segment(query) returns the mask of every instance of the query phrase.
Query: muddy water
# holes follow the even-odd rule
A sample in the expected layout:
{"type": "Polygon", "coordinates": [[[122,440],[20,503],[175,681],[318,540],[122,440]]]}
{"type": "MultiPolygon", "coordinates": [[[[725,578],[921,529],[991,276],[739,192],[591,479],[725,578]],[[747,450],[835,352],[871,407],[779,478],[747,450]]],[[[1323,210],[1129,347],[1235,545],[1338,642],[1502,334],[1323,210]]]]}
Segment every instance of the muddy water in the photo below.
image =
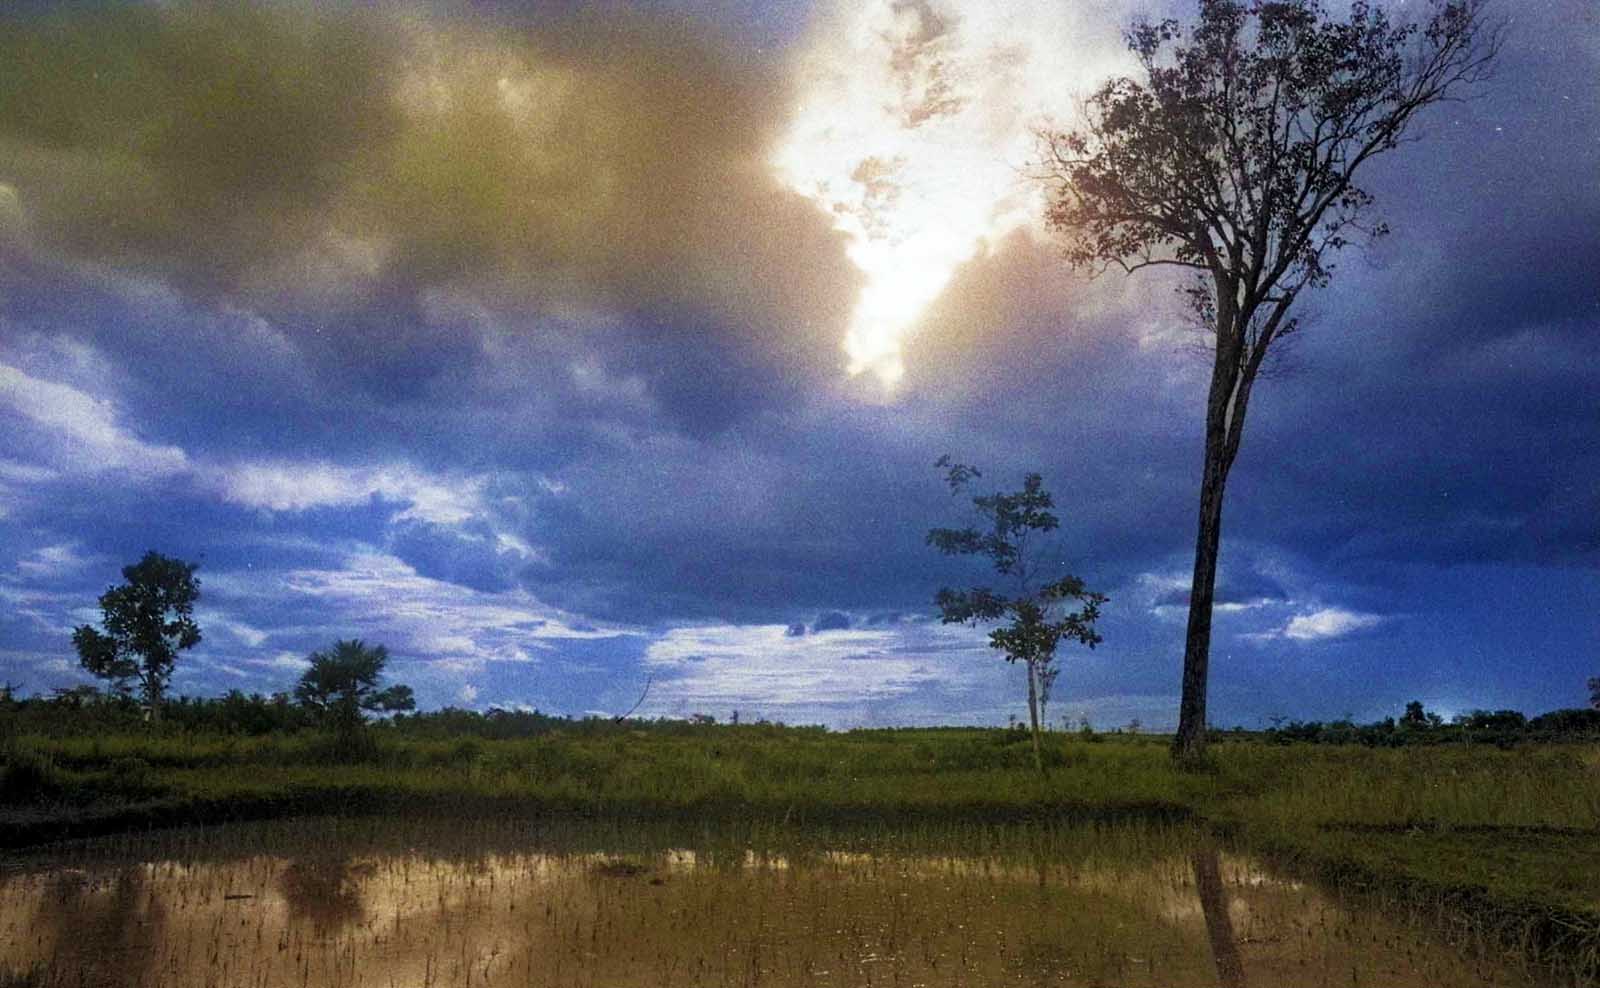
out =
{"type": "Polygon", "coordinates": [[[609,853],[538,835],[468,837],[408,832],[403,838],[312,821],[268,828],[216,828],[195,839],[179,834],[9,864],[0,875],[0,985],[275,986],[742,986],[1149,985],[1508,986],[1538,984],[1537,973],[1495,960],[1468,944],[1445,942],[1435,926],[1412,917],[1371,915],[1207,845],[1191,833],[1065,835],[1003,848],[830,847],[825,838],[780,852],[682,846],[609,853]]]}

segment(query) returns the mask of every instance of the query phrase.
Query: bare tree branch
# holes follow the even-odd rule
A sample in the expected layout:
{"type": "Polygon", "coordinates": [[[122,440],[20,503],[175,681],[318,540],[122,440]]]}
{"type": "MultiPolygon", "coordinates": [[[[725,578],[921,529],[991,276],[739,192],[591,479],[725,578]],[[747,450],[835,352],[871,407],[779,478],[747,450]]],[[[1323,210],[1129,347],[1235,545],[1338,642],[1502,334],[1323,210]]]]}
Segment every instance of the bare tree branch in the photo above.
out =
{"type": "Polygon", "coordinates": [[[653,680],[653,674],[649,674],[647,678],[646,682],[640,696],[633,706],[624,713],[612,719],[614,723],[621,723],[633,714],[643,703],[647,695],[653,680]]]}

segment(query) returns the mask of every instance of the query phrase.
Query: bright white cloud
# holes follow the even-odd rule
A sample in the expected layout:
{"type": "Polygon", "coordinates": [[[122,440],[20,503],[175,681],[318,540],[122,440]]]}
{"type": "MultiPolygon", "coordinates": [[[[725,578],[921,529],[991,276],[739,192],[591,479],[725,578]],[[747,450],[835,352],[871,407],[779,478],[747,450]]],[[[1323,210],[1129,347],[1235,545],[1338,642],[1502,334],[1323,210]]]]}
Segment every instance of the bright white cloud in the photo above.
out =
{"type": "Polygon", "coordinates": [[[903,700],[929,687],[962,692],[994,683],[993,659],[981,634],[964,628],[925,624],[910,624],[792,636],[784,624],[766,625],[720,625],[674,628],[648,646],[643,660],[658,676],[648,707],[655,713],[681,714],[697,710],[721,711],[731,707],[790,718],[796,710],[829,722],[868,721],[866,714],[838,716],[839,709],[864,711],[876,705],[903,700]]]}
{"type": "Polygon", "coordinates": [[[7,409],[33,424],[47,439],[47,455],[54,465],[77,472],[125,471],[141,477],[153,478],[186,471],[190,466],[188,458],[179,447],[145,442],[120,422],[120,414],[113,403],[72,386],[31,375],[14,366],[0,362],[0,409],[7,409]]]}
{"type": "MultiPolygon", "coordinates": [[[[1382,616],[1319,603],[1327,588],[1318,584],[1299,566],[1263,552],[1257,546],[1238,547],[1250,559],[1247,567],[1233,572],[1243,587],[1261,581],[1268,587],[1254,596],[1213,604],[1216,615],[1232,615],[1240,640],[1260,643],[1285,640],[1308,642],[1337,639],[1376,627],[1386,619],[1382,616]]],[[[1141,573],[1131,588],[1132,594],[1154,618],[1173,624],[1181,624],[1187,618],[1190,578],[1180,571],[1141,573]]],[[[1221,585],[1229,583],[1226,573],[1221,585]]]]}
{"type": "Polygon", "coordinates": [[[244,463],[210,470],[211,484],[225,502],[277,512],[295,512],[324,507],[356,507],[374,499],[408,505],[396,520],[414,519],[442,525],[456,525],[479,513],[484,477],[446,478],[432,475],[403,464],[374,467],[349,467],[328,463],[277,462],[244,463]]]}
{"type": "Polygon", "coordinates": [[[1298,641],[1312,641],[1338,638],[1374,627],[1384,621],[1380,615],[1355,612],[1336,607],[1332,607],[1293,617],[1278,634],[1282,637],[1298,641]]]}

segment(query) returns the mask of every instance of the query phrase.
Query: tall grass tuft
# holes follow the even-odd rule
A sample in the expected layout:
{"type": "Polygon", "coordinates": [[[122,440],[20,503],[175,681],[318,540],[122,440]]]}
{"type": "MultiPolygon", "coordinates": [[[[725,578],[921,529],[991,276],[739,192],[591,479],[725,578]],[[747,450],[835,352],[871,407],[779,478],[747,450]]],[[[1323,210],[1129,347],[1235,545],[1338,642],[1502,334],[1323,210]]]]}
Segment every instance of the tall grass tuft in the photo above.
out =
{"type": "Polygon", "coordinates": [[[0,754],[0,804],[16,806],[45,803],[57,799],[67,787],[66,780],[51,756],[18,744],[9,744],[0,754]]]}

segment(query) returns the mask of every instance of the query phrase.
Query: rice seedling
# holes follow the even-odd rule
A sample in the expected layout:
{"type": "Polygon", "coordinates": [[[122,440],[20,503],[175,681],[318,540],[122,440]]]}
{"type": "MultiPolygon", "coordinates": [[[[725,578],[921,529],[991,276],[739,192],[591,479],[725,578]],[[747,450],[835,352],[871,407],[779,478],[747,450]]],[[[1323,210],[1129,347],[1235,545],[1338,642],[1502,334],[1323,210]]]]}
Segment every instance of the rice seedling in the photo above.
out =
{"type": "Polygon", "coordinates": [[[435,821],[331,818],[167,831],[144,837],[78,844],[28,861],[0,887],[0,932],[13,947],[6,961],[40,986],[258,984],[363,985],[941,985],[1052,984],[1208,985],[1218,983],[1215,923],[1227,922],[1238,967],[1258,983],[1523,986],[1548,983],[1548,972],[1505,960],[1461,930],[1395,920],[1276,874],[1249,857],[1222,852],[1194,825],[1095,824],[1076,826],[864,827],[842,833],[813,829],[694,833],[680,826],[633,827],[516,820],[435,821]],[[1200,879],[1215,874],[1208,902],[1200,879]]]}

